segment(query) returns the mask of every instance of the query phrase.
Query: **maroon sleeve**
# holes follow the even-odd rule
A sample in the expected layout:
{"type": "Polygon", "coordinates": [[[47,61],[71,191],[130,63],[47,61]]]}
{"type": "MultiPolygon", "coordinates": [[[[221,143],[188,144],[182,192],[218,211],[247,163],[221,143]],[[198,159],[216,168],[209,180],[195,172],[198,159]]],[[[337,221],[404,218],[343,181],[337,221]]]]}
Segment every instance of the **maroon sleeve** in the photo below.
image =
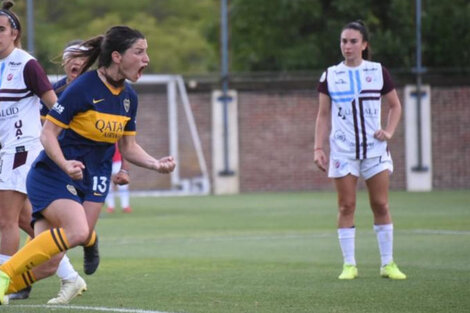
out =
{"type": "Polygon", "coordinates": [[[384,81],[383,87],[381,91],[381,94],[384,95],[395,89],[395,87],[390,74],[388,70],[383,66],[382,65],[383,83],[384,81]]]}
{"type": "Polygon", "coordinates": [[[53,89],[51,84],[45,72],[39,63],[34,59],[30,59],[25,66],[24,71],[24,79],[25,83],[29,90],[30,90],[40,98],[45,92],[53,89]]]}
{"type": "Polygon", "coordinates": [[[329,96],[329,92],[327,82],[327,72],[329,71],[325,71],[322,75],[318,84],[317,89],[318,92],[325,94],[329,96]]]}

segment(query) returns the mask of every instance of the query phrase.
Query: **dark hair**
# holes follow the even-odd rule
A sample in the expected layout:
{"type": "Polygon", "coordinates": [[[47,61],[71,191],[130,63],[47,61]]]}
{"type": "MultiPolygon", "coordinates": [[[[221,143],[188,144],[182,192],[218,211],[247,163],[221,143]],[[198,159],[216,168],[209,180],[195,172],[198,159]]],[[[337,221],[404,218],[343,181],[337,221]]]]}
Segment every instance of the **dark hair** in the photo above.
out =
{"type": "Polygon", "coordinates": [[[0,10],[0,15],[6,16],[8,18],[10,25],[12,29],[16,29],[18,33],[14,43],[16,47],[21,47],[21,40],[22,28],[19,19],[15,13],[10,10],[14,5],[14,1],[7,0],[2,2],[2,7],[0,10]]]}
{"type": "Polygon", "coordinates": [[[81,73],[83,73],[89,69],[95,62],[98,58],[98,67],[109,67],[112,62],[112,54],[115,50],[120,53],[124,53],[128,49],[139,39],[144,39],[145,37],[138,30],[132,29],[127,26],[114,26],[109,28],[105,34],[97,36],[85,41],[81,45],[88,49],[76,49],[73,53],[73,57],[86,57],[87,60],[82,69],[81,73]]]}
{"type": "Polygon", "coordinates": [[[347,29],[352,29],[360,32],[362,36],[363,41],[367,42],[367,46],[366,47],[362,52],[362,58],[366,60],[370,60],[371,54],[369,42],[369,33],[366,27],[364,22],[361,20],[357,20],[352,22],[351,22],[346,25],[342,28],[342,32],[347,29]]]}

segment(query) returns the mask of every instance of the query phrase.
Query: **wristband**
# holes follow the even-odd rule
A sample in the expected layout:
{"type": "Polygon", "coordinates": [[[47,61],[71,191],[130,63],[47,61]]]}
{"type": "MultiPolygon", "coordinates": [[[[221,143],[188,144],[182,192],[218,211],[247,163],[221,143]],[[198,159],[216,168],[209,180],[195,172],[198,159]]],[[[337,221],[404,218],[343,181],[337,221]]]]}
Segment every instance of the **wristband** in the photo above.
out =
{"type": "Polygon", "coordinates": [[[120,169],[120,172],[122,172],[128,175],[129,175],[129,171],[124,169],[120,169]]]}

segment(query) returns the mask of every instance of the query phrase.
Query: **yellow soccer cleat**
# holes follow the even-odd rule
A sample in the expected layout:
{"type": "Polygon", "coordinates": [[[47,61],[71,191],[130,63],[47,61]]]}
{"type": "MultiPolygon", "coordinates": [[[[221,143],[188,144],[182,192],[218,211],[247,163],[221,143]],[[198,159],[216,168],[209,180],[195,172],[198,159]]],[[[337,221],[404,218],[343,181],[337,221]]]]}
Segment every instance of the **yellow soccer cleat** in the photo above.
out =
{"type": "Polygon", "coordinates": [[[405,274],[401,272],[396,264],[397,263],[392,262],[380,268],[380,275],[385,278],[388,278],[396,280],[403,280],[407,278],[405,274]]]}
{"type": "Polygon", "coordinates": [[[342,273],[338,276],[338,279],[345,280],[351,280],[356,278],[357,276],[358,278],[358,270],[356,266],[354,265],[344,264],[342,273]]]}
{"type": "Polygon", "coordinates": [[[7,274],[2,271],[0,271],[0,305],[7,304],[8,304],[9,298],[5,293],[8,289],[10,282],[10,278],[7,274]]]}

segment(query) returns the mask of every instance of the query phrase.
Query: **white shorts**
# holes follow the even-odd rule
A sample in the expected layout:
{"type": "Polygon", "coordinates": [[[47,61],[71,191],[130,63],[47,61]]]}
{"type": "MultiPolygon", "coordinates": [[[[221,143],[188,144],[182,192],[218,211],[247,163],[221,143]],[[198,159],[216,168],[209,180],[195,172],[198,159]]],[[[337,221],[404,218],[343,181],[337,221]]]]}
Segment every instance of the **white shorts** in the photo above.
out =
{"type": "Polygon", "coordinates": [[[359,177],[362,176],[366,180],[383,171],[388,170],[391,174],[393,171],[393,162],[389,151],[387,151],[381,156],[361,160],[344,158],[331,157],[329,165],[328,177],[333,178],[338,178],[343,177],[349,174],[359,177]]]}
{"type": "Polygon", "coordinates": [[[113,161],[112,166],[112,175],[114,175],[118,173],[119,173],[119,170],[120,172],[122,162],[120,161],[113,161]]]}
{"type": "Polygon", "coordinates": [[[26,194],[26,179],[32,164],[42,150],[41,145],[28,151],[19,151],[15,153],[0,152],[0,190],[14,190],[26,194]]]}

